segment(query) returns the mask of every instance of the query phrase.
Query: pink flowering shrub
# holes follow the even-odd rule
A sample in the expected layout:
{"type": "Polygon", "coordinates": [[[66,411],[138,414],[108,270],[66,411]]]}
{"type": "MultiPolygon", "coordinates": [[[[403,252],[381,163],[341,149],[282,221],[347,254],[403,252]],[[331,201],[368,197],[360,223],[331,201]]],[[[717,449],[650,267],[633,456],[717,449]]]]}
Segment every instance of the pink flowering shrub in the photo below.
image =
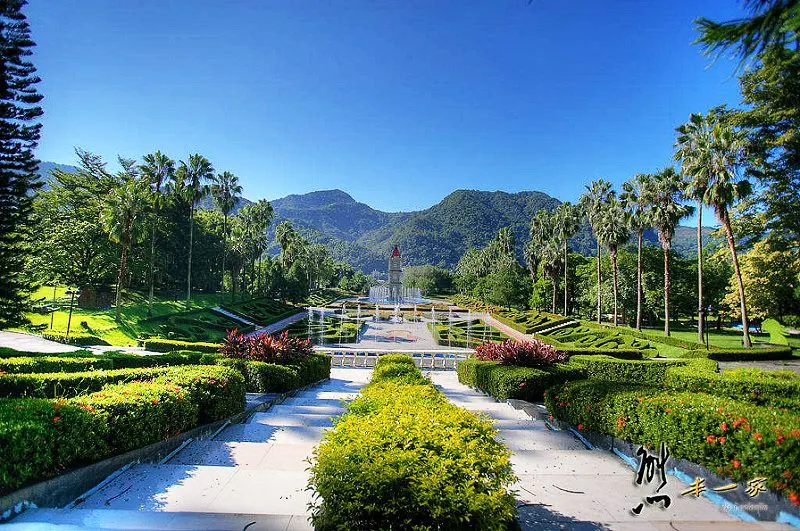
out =
{"type": "Polygon", "coordinates": [[[289,364],[306,357],[313,352],[311,342],[307,339],[289,337],[286,331],[277,335],[264,334],[246,337],[237,330],[229,331],[220,348],[220,353],[227,358],[240,359],[277,364],[289,364]]]}
{"type": "Polygon", "coordinates": [[[537,340],[521,342],[507,340],[502,343],[484,342],[476,348],[475,359],[487,361],[495,361],[505,365],[513,365],[529,367],[545,367],[557,363],[568,361],[568,355],[552,346],[537,340]]]}

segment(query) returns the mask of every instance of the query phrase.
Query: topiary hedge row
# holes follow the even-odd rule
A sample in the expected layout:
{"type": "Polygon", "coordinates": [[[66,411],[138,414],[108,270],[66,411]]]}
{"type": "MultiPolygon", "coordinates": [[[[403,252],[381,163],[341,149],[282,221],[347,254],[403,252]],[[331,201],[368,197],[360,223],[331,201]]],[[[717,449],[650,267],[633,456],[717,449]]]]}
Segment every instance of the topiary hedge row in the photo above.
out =
{"type": "Polygon", "coordinates": [[[138,380],[151,379],[166,372],[168,368],[146,368],[140,369],[100,370],[80,372],[24,373],[0,374],[0,398],[26,397],[39,398],[68,398],[100,390],[106,385],[138,380]]]}
{"type": "Polygon", "coordinates": [[[386,361],[377,369],[373,380],[350,406],[335,428],[326,432],[321,443],[315,450],[309,485],[317,493],[311,510],[314,528],[322,530],[339,529],[367,530],[386,528],[389,522],[395,529],[461,529],[506,530],[513,521],[515,514],[515,501],[508,488],[515,481],[510,464],[510,452],[494,438],[495,432],[490,422],[450,403],[423,378],[418,368],[407,363],[386,361]]]}
{"type": "Polygon", "coordinates": [[[220,344],[216,343],[193,342],[156,338],[151,338],[139,341],[145,350],[155,352],[189,351],[205,353],[218,353],[220,349],[220,344]]]}
{"type": "Polygon", "coordinates": [[[590,379],[556,386],[547,392],[546,405],[551,414],[583,430],[596,431],[655,448],[662,442],[666,443],[673,457],[686,459],[714,469],[721,475],[741,480],[762,476],[768,478],[769,487],[785,492],[796,504],[800,491],[800,476],[797,472],[797,464],[800,460],[800,415],[795,411],[764,407],[737,400],[700,393],[673,392],[652,388],[633,388],[629,385],[590,379]]]}
{"type": "Polygon", "coordinates": [[[233,369],[218,366],[172,367],[151,380],[109,385],[97,392],[68,399],[49,400],[32,398],[18,399],[0,399],[0,495],[21,487],[26,483],[51,477],[67,468],[81,465],[162,440],[203,423],[221,419],[243,410],[245,405],[244,379],[233,369]]]}
{"type": "Polygon", "coordinates": [[[691,367],[672,367],[667,370],[663,382],[664,386],[671,389],[705,393],[713,395],[751,402],[760,405],[790,408],[800,411],[800,375],[790,371],[767,371],[756,369],[743,369],[728,370],[723,373],[699,371],[691,367]]]}
{"type": "Polygon", "coordinates": [[[587,372],[581,367],[577,367],[566,364],[556,364],[546,368],[537,368],[501,365],[492,361],[482,361],[474,359],[469,359],[457,362],[456,371],[460,382],[483,391],[500,400],[519,399],[530,401],[541,401],[545,390],[554,385],[572,380],[585,378],[587,372]]]}
{"type": "Polygon", "coordinates": [[[700,349],[687,352],[681,357],[692,358],[706,358],[718,361],[751,361],[788,359],[792,358],[792,349],[788,346],[775,346],[773,347],[757,347],[748,349],[744,348],[715,348],[711,350],[700,349]]]}
{"type": "Polygon", "coordinates": [[[47,330],[42,333],[42,338],[53,341],[66,344],[80,346],[108,345],[110,344],[98,336],[85,332],[71,332],[68,337],[65,332],[54,330],[47,330]]]}
{"type": "Polygon", "coordinates": [[[245,379],[248,392],[273,393],[285,392],[326,379],[330,377],[330,357],[317,354],[311,354],[304,359],[298,360],[294,364],[282,365],[250,360],[231,358],[220,358],[219,364],[232,367],[239,371],[245,379]]]}
{"type": "Polygon", "coordinates": [[[672,367],[680,367],[691,366],[693,371],[702,372],[714,372],[718,369],[715,361],[702,359],[690,360],[686,359],[646,360],[624,360],[606,356],[573,356],[569,359],[571,365],[583,367],[588,378],[606,381],[632,384],[651,385],[660,385],[664,378],[667,370],[672,367]]]}
{"type": "Polygon", "coordinates": [[[101,357],[63,357],[46,356],[42,357],[19,357],[0,359],[0,372],[9,373],[34,373],[57,372],[77,372],[101,369],[113,369],[113,364],[112,360],[101,357]]]}

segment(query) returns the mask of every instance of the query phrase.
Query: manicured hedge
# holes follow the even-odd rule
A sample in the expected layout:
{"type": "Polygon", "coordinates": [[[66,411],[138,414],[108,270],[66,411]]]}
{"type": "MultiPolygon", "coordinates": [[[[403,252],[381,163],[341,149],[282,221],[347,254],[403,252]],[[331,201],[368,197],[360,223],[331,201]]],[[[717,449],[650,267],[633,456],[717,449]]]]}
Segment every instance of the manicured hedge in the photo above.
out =
{"type": "Polygon", "coordinates": [[[526,311],[510,310],[502,310],[498,312],[492,312],[492,317],[512,328],[525,334],[531,334],[569,322],[573,320],[556,314],[551,314],[534,310],[526,311]]]}
{"type": "Polygon", "coordinates": [[[376,363],[376,367],[388,364],[396,364],[416,365],[412,357],[404,354],[384,354],[379,357],[376,363]]]}
{"type": "Polygon", "coordinates": [[[492,361],[482,361],[474,359],[458,361],[456,370],[460,382],[483,391],[500,400],[505,400],[511,398],[532,401],[541,401],[545,390],[554,385],[568,381],[584,378],[587,372],[582,367],[572,366],[565,364],[558,364],[542,369],[536,368],[501,365],[492,361]]]}
{"type": "Polygon", "coordinates": [[[792,358],[792,349],[788,346],[777,346],[773,347],[737,348],[722,349],[720,348],[709,350],[695,350],[687,353],[682,357],[706,357],[713,360],[722,361],[751,361],[788,359],[792,358]]]}
{"type": "Polygon", "coordinates": [[[218,359],[219,364],[234,368],[245,377],[247,392],[271,392],[276,393],[285,392],[326,379],[330,377],[330,357],[317,354],[312,354],[292,365],[281,365],[257,361],[232,358],[222,358],[218,359]]]}
{"type": "Polygon", "coordinates": [[[42,338],[53,341],[66,344],[80,346],[109,345],[109,343],[95,335],[83,332],[71,332],[68,337],[65,332],[53,330],[49,330],[42,333],[42,338]]]}
{"type": "Polygon", "coordinates": [[[190,351],[175,351],[159,355],[140,355],[132,353],[122,352],[112,352],[104,353],[101,357],[112,361],[114,369],[129,368],[136,368],[166,366],[199,365],[203,364],[210,365],[217,364],[221,357],[217,354],[213,354],[190,351]]]}
{"type": "Polygon", "coordinates": [[[0,495],[4,495],[30,482],[55,476],[68,467],[93,461],[107,454],[107,446],[104,438],[105,430],[90,413],[75,404],[42,399],[0,399],[0,495]]]}
{"type": "Polygon", "coordinates": [[[800,376],[790,371],[765,371],[757,369],[742,369],[728,370],[723,373],[698,371],[693,367],[672,367],[665,372],[664,386],[669,388],[694,392],[701,392],[713,395],[746,401],[761,405],[790,408],[800,411],[800,376]]]}
{"type": "Polygon", "coordinates": [[[0,372],[11,373],[34,373],[57,372],[80,372],[99,369],[113,369],[113,361],[102,357],[57,357],[47,356],[45,357],[19,357],[0,359],[0,372]]]}
{"type": "Polygon", "coordinates": [[[588,378],[606,381],[632,384],[653,385],[660,385],[664,378],[667,370],[672,367],[679,367],[690,366],[696,371],[716,371],[717,365],[715,361],[699,359],[695,360],[679,359],[655,360],[624,360],[613,358],[609,356],[574,356],[570,358],[570,365],[582,367],[586,370],[586,374],[588,378]]]}
{"type": "Polygon", "coordinates": [[[0,358],[25,357],[89,357],[93,355],[90,350],[76,350],[72,352],[58,353],[45,353],[21,351],[19,350],[7,347],[0,347],[0,358]]]}
{"type": "Polygon", "coordinates": [[[189,351],[207,353],[218,353],[220,349],[220,344],[215,343],[193,342],[154,338],[141,340],[141,344],[146,351],[158,352],[189,351]]]}
{"type": "Polygon", "coordinates": [[[157,383],[164,383],[180,387],[188,393],[188,398],[199,406],[199,423],[202,424],[222,419],[238,413],[245,409],[245,381],[237,371],[227,367],[215,366],[191,366],[171,368],[168,372],[154,380],[157,383]]]}
{"type": "Polygon", "coordinates": [[[323,354],[316,354],[312,353],[302,358],[298,361],[293,362],[292,366],[297,369],[301,386],[312,384],[330,377],[331,363],[331,358],[323,354]]]}
{"type": "Polygon", "coordinates": [[[405,363],[385,363],[381,367],[385,378],[368,385],[332,430],[326,431],[321,444],[315,448],[309,485],[317,494],[312,507],[312,524],[319,530],[346,529],[358,530],[391,529],[463,529],[504,530],[509,528],[515,515],[515,501],[508,489],[515,479],[510,464],[510,452],[494,438],[495,432],[490,422],[450,403],[427,380],[411,385],[403,383],[408,373],[394,379],[389,376],[392,371],[414,369],[421,379],[420,370],[405,363]]]}
{"type": "Polygon", "coordinates": [[[6,398],[19,397],[46,398],[68,398],[101,390],[104,385],[120,383],[129,381],[151,379],[166,372],[168,368],[148,368],[140,369],[99,370],[82,372],[28,373],[0,374],[0,397],[6,398]]]}
{"type": "Polygon", "coordinates": [[[795,501],[800,490],[800,476],[797,472],[797,465],[800,461],[800,416],[797,412],[759,406],[736,400],[699,393],[673,392],[650,388],[632,388],[627,385],[595,380],[587,380],[560,385],[548,391],[546,405],[551,414],[581,429],[602,432],[625,440],[655,448],[662,442],[666,443],[673,457],[686,459],[716,470],[719,474],[739,480],[765,476],[770,487],[782,491],[795,501]]]}

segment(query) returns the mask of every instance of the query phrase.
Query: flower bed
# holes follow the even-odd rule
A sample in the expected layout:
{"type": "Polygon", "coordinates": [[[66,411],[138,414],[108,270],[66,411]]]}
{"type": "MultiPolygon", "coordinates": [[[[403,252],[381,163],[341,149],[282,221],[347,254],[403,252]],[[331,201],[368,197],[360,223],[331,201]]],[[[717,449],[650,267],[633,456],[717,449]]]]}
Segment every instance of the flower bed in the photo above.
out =
{"type": "Polygon", "coordinates": [[[556,386],[547,392],[546,405],[551,414],[581,429],[595,431],[654,448],[664,441],[674,457],[690,460],[715,470],[721,475],[741,480],[762,476],[767,478],[770,487],[783,492],[795,503],[800,502],[800,475],[797,468],[800,463],[800,415],[795,411],[758,406],[737,400],[700,393],[675,392],[646,387],[636,388],[622,384],[590,379],[556,386]]]}
{"type": "Polygon", "coordinates": [[[507,529],[515,516],[515,501],[508,488],[514,480],[509,459],[511,453],[494,438],[495,431],[490,422],[448,402],[412,364],[386,359],[374,373],[373,380],[350,406],[334,429],[326,432],[322,442],[315,450],[309,485],[317,494],[312,510],[312,521],[315,529],[379,529],[391,522],[399,529],[507,529]]]}

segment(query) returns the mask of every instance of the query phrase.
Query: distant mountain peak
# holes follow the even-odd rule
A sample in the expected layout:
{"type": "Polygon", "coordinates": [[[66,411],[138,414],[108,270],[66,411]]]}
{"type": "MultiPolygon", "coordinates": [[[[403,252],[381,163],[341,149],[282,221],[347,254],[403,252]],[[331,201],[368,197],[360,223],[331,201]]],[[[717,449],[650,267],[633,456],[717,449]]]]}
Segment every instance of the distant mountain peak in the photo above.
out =
{"type": "Polygon", "coordinates": [[[288,206],[290,205],[295,208],[315,208],[324,207],[330,205],[355,204],[357,201],[347,193],[339,189],[333,189],[331,190],[325,190],[315,191],[303,194],[292,194],[273,202],[280,202],[288,206]]]}

